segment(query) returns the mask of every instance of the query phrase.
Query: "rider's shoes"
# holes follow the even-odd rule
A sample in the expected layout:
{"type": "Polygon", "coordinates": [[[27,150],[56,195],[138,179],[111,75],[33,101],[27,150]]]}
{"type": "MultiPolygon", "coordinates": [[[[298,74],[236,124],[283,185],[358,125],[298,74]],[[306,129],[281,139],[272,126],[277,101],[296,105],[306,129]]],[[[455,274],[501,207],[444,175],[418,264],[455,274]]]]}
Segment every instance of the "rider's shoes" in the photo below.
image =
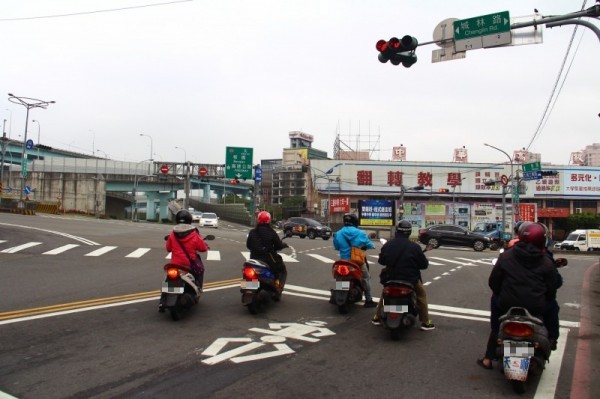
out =
{"type": "Polygon", "coordinates": [[[429,320],[429,321],[421,323],[420,330],[426,331],[433,330],[435,329],[435,325],[433,324],[431,320],[429,320]]]}
{"type": "Polygon", "coordinates": [[[377,304],[372,300],[366,300],[363,306],[366,308],[372,308],[377,306],[377,304]]]}

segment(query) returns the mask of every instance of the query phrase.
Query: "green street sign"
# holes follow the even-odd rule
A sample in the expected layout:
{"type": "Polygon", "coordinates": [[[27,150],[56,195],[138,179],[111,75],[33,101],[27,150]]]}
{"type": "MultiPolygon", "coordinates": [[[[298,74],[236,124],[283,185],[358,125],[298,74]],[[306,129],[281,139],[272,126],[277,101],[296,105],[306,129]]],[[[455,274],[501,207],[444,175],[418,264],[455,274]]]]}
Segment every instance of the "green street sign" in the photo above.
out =
{"type": "Polygon", "coordinates": [[[508,10],[487,15],[479,16],[467,19],[459,20],[453,22],[454,34],[454,40],[456,41],[468,39],[476,37],[501,34],[501,33],[510,32],[510,19],[508,10]]]}
{"type": "Polygon", "coordinates": [[[253,152],[253,148],[226,147],[226,161],[225,178],[250,179],[252,179],[253,152]]]}
{"type": "Polygon", "coordinates": [[[541,163],[539,162],[532,162],[530,163],[526,163],[522,164],[523,173],[524,172],[528,172],[541,171],[541,163]]]}

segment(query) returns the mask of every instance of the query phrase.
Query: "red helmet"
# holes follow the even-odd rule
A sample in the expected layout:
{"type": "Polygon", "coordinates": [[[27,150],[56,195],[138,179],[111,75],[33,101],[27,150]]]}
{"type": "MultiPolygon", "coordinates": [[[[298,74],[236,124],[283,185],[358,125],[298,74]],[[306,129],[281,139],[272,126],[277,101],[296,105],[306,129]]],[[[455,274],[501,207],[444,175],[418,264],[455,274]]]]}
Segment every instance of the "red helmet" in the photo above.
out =
{"type": "Polygon", "coordinates": [[[519,239],[521,242],[530,243],[536,246],[541,249],[545,249],[547,242],[547,236],[546,229],[541,224],[535,223],[531,223],[520,229],[519,235],[519,239]]]}
{"type": "Polygon", "coordinates": [[[260,224],[270,224],[271,222],[271,216],[269,212],[265,211],[262,211],[258,213],[257,218],[257,223],[260,224]]]}

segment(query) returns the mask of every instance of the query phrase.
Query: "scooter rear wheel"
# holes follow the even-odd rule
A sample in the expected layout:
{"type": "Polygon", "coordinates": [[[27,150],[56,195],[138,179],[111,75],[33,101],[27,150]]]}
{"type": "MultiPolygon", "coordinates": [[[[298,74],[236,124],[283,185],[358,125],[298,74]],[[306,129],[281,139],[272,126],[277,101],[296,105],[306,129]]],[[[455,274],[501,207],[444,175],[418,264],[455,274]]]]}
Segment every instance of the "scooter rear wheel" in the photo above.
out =
{"type": "Polygon", "coordinates": [[[171,317],[173,321],[177,321],[181,319],[181,309],[180,309],[177,307],[171,307],[173,308],[169,308],[169,310],[171,317]]]}
{"type": "Polygon", "coordinates": [[[525,381],[513,380],[511,380],[512,387],[515,393],[521,394],[525,393],[525,381]]]}
{"type": "Polygon", "coordinates": [[[341,305],[338,305],[338,310],[340,314],[347,314],[349,309],[348,310],[348,305],[349,304],[345,303],[341,305]]]}

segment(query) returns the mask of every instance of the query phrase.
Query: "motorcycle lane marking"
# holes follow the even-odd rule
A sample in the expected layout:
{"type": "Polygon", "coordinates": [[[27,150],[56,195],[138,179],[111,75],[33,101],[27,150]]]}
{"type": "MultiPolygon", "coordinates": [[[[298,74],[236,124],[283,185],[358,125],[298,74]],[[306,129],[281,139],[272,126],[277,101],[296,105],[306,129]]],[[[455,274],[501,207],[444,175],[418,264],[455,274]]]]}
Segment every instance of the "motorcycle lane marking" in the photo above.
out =
{"type": "MultiPolygon", "coordinates": [[[[545,399],[554,398],[554,394],[563,360],[567,337],[570,330],[566,328],[561,328],[561,338],[558,343],[558,347],[554,358],[559,360],[549,364],[539,381],[534,399],[545,399]],[[545,379],[543,375],[547,375],[545,379]]],[[[489,311],[429,304],[430,314],[438,315],[443,317],[458,318],[485,322],[489,322],[489,311]],[[488,317],[480,317],[468,316],[469,314],[478,315],[484,315],[488,317]],[[442,310],[447,313],[437,312],[434,310],[442,310]],[[452,314],[447,312],[455,312],[460,314],[452,314]]],[[[160,296],[151,296],[153,297],[94,306],[20,318],[16,319],[0,321],[0,325],[32,320],[69,314],[112,307],[138,303],[153,300],[157,300],[160,296]]],[[[301,293],[287,292],[288,295],[308,297],[324,300],[328,300],[329,291],[306,288],[300,286],[290,285],[286,285],[286,288],[299,291],[301,293]],[[310,293],[325,295],[320,297],[302,294],[303,291],[310,293]]],[[[243,357],[238,362],[257,360],[256,355],[260,358],[276,356],[283,354],[281,348],[272,355],[265,354],[254,355],[243,357]]],[[[237,288],[240,284],[232,284],[213,288],[208,288],[204,290],[206,292],[234,287],[237,288]]],[[[565,324],[574,327],[579,327],[579,322],[569,322],[561,321],[561,326],[565,324]]],[[[202,360],[203,363],[210,364],[207,362],[217,360],[214,358],[202,360]]],[[[245,349],[237,348],[237,350],[243,352],[248,351],[248,348],[245,349]]],[[[265,344],[260,343],[254,343],[256,348],[265,344]]],[[[375,302],[379,300],[379,298],[374,297],[375,302]]]]}
{"type": "Polygon", "coordinates": [[[83,256],[91,256],[95,257],[100,256],[113,250],[117,248],[116,246],[104,246],[104,247],[86,254],[83,256]]]}
{"type": "Polygon", "coordinates": [[[28,243],[13,247],[2,250],[1,253],[15,253],[28,248],[43,244],[40,242],[30,242],[28,243]]]}
{"type": "Polygon", "coordinates": [[[55,255],[60,254],[69,250],[75,248],[79,246],[79,244],[68,244],[63,246],[62,246],[46,252],[42,253],[42,255],[55,255]]]}
{"type": "Polygon", "coordinates": [[[125,256],[125,257],[132,258],[139,258],[151,250],[151,248],[139,248],[134,251],[125,256]]]}

